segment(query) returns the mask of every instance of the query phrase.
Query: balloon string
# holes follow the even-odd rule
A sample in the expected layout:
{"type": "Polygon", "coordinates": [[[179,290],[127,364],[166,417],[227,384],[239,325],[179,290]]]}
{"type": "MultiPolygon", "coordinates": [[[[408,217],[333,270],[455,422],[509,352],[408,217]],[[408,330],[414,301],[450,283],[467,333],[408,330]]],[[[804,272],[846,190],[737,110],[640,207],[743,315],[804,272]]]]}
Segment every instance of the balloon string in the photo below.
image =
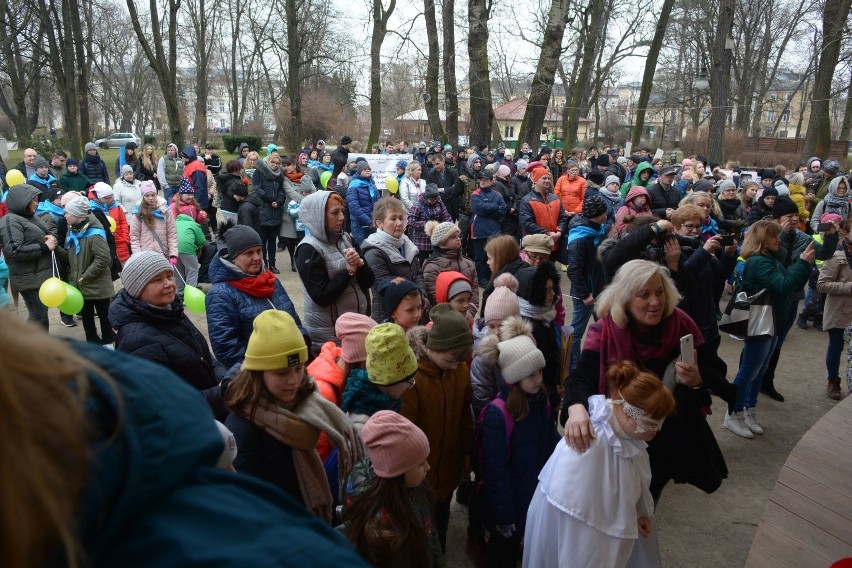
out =
{"type": "Polygon", "coordinates": [[[54,250],[51,250],[52,264],[52,269],[53,277],[58,277],[58,264],[56,259],[55,252],[54,250]]]}
{"type": "Polygon", "coordinates": [[[174,271],[179,277],[184,284],[184,286],[187,286],[188,285],[183,277],[180,273],[176,266],[172,266],[174,271]]]}

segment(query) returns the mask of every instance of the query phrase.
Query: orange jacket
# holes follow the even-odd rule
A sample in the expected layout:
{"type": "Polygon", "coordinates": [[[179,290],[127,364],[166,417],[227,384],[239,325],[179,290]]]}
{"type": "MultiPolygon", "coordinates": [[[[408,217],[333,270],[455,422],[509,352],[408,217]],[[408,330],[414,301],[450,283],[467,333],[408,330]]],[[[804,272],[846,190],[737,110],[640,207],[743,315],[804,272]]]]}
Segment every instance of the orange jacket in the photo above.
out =
{"type": "MultiPolygon", "coordinates": [[[[339,407],[341,406],[342,396],[346,378],[342,369],[338,366],[337,361],[341,356],[343,350],[333,342],[329,341],[322,346],[320,354],[307,368],[308,374],[313,377],[318,387],[318,390],[322,397],[339,407]]],[[[333,448],[326,434],[322,433],[316,447],[322,461],[325,462],[333,448]]]]}
{"type": "Polygon", "coordinates": [[[569,179],[569,175],[565,173],[557,180],[554,192],[562,201],[563,207],[568,214],[577,213],[582,213],[582,208],[586,187],[586,180],[582,177],[578,175],[573,181],[569,179]]]}

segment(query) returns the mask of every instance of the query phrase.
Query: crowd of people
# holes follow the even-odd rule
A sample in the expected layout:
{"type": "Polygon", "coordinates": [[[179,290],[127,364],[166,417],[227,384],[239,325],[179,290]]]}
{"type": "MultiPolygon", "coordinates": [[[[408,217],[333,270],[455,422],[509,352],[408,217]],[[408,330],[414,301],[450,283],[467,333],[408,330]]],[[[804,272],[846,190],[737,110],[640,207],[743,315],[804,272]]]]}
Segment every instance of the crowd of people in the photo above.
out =
{"type": "MultiPolygon", "coordinates": [[[[190,538],[225,518],[230,526],[263,513],[261,535],[293,543],[295,536],[279,536],[273,521],[301,515],[301,549],[319,542],[343,563],[357,558],[328,528],[335,526],[361,558],[376,566],[442,566],[453,496],[468,507],[468,554],[482,566],[661,565],[653,511],[670,480],[713,493],[728,475],[727,465],[706,416],[715,396],[725,403],[724,427],[744,439],[767,433],[755,413],[760,392],[783,403],[773,378],[791,325],[826,330],[826,395],[841,399],[840,359],[852,333],[850,182],[836,161],[813,158],[792,173],[779,165],[750,176],[734,164],[716,165],[697,155],[666,165],[645,149],[624,157],[617,148],[540,149],[389,143],[372,151],[413,156],[397,163],[398,188],[379,191],[366,158],[350,159],[353,140],[345,135],[331,152],[321,140],[290,156],[273,144],[258,153],[244,144],[225,165],[212,148],[167,146],[165,155],[129,144],[111,173],[92,143],[81,162],[57,152],[49,163],[30,148],[17,168],[25,179],[4,191],[0,213],[0,306],[22,297],[30,320],[49,331],[49,311],[38,291],[54,275],[81,291],[85,340],[121,353],[45,338],[39,353],[65,370],[44,380],[52,401],[71,420],[96,425],[97,436],[67,440],[68,456],[49,456],[53,441],[29,459],[93,461],[68,478],[70,502],[17,543],[22,558],[54,557],[121,560],[150,532],[174,555],[180,546],[170,527],[190,538]],[[102,477],[133,501],[134,464],[121,463],[118,453],[151,422],[171,431],[192,424],[163,455],[138,465],[170,472],[132,513],[89,493],[102,477]],[[206,281],[206,338],[186,314],[185,294],[206,281]],[[275,258],[286,251],[302,289],[303,305],[297,310],[282,282],[275,258]],[[732,314],[744,304],[769,312],[766,329],[733,330],[732,314]],[[741,360],[734,365],[718,356],[723,332],[743,342],[741,360]],[[181,502],[198,506],[204,522],[192,528],[170,516],[181,502]],[[176,396],[162,409],[153,384],[176,396]],[[229,518],[222,503],[244,499],[229,518]],[[109,520],[112,533],[95,531],[109,520]]],[[[223,554],[242,529],[201,550],[180,550],[199,564],[223,554]]],[[[1,352],[18,348],[22,325],[3,313],[1,352]]],[[[4,366],[0,378],[37,380],[46,367],[4,366]]],[[[273,553],[252,537],[243,542],[243,561],[273,553]]],[[[63,326],[76,326],[74,314],[59,313],[63,326]]],[[[846,388],[852,390],[852,365],[847,365],[846,388]]]]}

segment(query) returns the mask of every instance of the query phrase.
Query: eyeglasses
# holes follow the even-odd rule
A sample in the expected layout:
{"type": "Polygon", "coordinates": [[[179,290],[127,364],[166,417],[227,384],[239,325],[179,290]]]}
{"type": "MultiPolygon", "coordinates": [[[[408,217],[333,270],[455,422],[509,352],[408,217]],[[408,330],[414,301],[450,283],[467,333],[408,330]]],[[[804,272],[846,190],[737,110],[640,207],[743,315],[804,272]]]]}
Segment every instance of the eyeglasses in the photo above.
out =
{"type": "Polygon", "coordinates": [[[690,231],[695,231],[699,230],[701,226],[699,225],[684,223],[682,227],[690,231]]]}
{"type": "Polygon", "coordinates": [[[416,384],[416,381],[414,377],[409,378],[411,379],[405,381],[406,384],[408,389],[414,388],[416,384]]]}

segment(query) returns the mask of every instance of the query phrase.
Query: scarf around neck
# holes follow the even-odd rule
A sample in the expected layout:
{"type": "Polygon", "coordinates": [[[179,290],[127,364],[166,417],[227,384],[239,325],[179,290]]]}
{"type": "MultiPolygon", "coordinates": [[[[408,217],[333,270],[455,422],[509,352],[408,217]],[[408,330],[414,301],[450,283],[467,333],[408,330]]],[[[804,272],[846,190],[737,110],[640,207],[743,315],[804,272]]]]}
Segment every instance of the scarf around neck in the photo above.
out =
{"type": "Polygon", "coordinates": [[[239,279],[226,281],[231,286],[250,296],[261,299],[270,299],[274,295],[275,289],[276,276],[269,270],[265,270],[256,276],[245,276],[239,279]]]}
{"type": "Polygon", "coordinates": [[[606,226],[602,223],[596,231],[591,225],[579,225],[574,227],[569,230],[568,241],[569,244],[581,238],[592,237],[594,238],[594,246],[597,247],[605,236],[606,232],[606,226]]]}
{"type": "Polygon", "coordinates": [[[391,263],[396,264],[406,262],[411,263],[417,255],[418,250],[411,240],[405,235],[399,238],[394,237],[380,229],[367,238],[365,242],[372,245],[386,253],[389,258],[391,263]]]}
{"type": "Polygon", "coordinates": [[[534,305],[518,295],[518,299],[521,315],[527,318],[540,321],[550,324],[556,317],[555,306],[546,307],[534,305]]]}
{"type": "Polygon", "coordinates": [[[74,245],[76,255],[81,252],[80,240],[94,236],[101,236],[106,242],[106,232],[102,229],[96,228],[89,226],[85,231],[77,232],[73,230],[69,231],[66,238],[66,248],[70,245],[74,245]]]}
{"type": "Polygon", "coordinates": [[[613,202],[617,202],[617,201],[621,200],[621,193],[617,190],[613,192],[604,187],[600,187],[598,191],[603,196],[613,202]]]}

